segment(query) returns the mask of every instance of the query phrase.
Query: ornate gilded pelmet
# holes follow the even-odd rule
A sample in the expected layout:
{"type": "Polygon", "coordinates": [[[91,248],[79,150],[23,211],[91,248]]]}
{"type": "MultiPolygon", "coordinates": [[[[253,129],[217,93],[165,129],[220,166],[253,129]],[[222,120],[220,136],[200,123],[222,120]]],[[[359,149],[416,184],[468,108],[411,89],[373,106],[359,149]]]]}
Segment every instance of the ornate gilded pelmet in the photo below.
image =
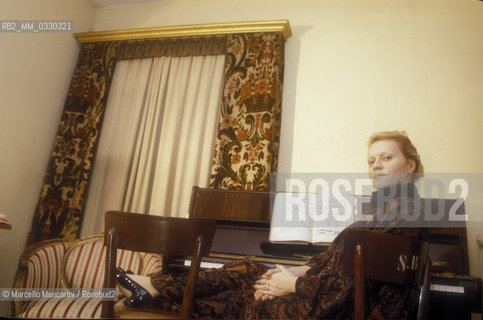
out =
{"type": "Polygon", "coordinates": [[[268,190],[270,173],[276,171],[280,130],[284,53],[284,41],[291,35],[288,21],[264,21],[258,22],[217,24],[84,33],[75,35],[81,44],[79,57],[69,89],[60,125],[55,139],[28,240],[28,245],[47,239],[58,238],[72,240],[78,237],[96,149],[109,90],[116,63],[120,59],[141,58],[164,55],[184,56],[189,55],[226,54],[224,85],[210,187],[215,188],[246,190],[268,190]]]}

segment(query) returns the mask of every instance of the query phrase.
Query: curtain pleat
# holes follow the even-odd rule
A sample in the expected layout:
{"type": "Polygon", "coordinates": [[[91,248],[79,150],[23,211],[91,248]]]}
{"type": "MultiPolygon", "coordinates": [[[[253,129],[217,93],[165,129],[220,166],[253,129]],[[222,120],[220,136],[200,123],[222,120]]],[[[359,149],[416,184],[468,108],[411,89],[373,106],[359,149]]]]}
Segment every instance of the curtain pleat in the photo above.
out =
{"type": "Polygon", "coordinates": [[[213,148],[216,131],[216,122],[220,104],[224,62],[224,56],[206,56],[207,57],[172,58],[172,74],[174,78],[169,84],[173,84],[166,96],[166,110],[161,131],[158,154],[160,168],[154,172],[154,180],[151,201],[149,208],[150,214],[187,217],[192,186],[197,185],[207,187],[210,173],[213,148]],[[170,108],[168,106],[179,106],[170,108]]]}
{"type": "Polygon", "coordinates": [[[130,177],[127,168],[131,167],[135,154],[128,152],[134,147],[140,130],[138,120],[145,111],[144,102],[153,59],[140,59],[138,60],[120,61],[115,70],[110,93],[105,112],[102,132],[99,143],[85,209],[82,230],[83,237],[102,231],[104,212],[111,209],[121,208],[127,191],[126,180],[130,177]]]}
{"type": "Polygon", "coordinates": [[[150,199],[154,173],[156,168],[157,154],[159,147],[159,137],[163,123],[163,119],[165,112],[165,96],[171,68],[171,57],[154,58],[149,81],[149,86],[145,98],[145,110],[141,119],[140,118],[139,132],[136,143],[133,150],[134,158],[130,168],[129,179],[127,183],[127,190],[123,204],[121,208],[125,211],[146,212],[148,208],[150,199]]]}

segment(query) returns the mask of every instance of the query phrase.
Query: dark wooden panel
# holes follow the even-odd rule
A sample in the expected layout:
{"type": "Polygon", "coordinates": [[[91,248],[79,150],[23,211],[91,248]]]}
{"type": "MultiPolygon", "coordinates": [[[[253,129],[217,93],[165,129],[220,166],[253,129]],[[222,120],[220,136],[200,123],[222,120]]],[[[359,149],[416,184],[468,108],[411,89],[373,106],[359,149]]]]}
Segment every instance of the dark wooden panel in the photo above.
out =
{"type": "MultiPolygon", "coordinates": [[[[451,221],[449,212],[453,206],[455,206],[457,200],[451,199],[434,199],[424,198],[425,207],[425,212],[431,212],[431,216],[437,216],[439,213],[444,212],[443,217],[439,220],[430,222],[430,246],[429,255],[432,261],[432,272],[448,272],[460,274],[469,275],[469,267],[466,221],[451,221]]],[[[465,206],[463,204],[458,206],[455,215],[460,217],[465,215],[465,206]]]]}
{"type": "MultiPolygon", "coordinates": [[[[191,255],[194,249],[195,239],[200,235],[204,236],[203,255],[209,254],[216,227],[216,222],[203,219],[188,219],[132,213],[113,211],[107,211],[105,217],[105,230],[110,230],[113,226],[120,235],[118,246],[120,248],[131,250],[139,250],[140,247],[146,252],[183,255],[191,255]],[[183,235],[183,242],[178,241],[179,235],[183,235]],[[189,243],[193,243],[192,247],[186,246],[184,242],[189,243]]],[[[108,232],[105,232],[105,239],[107,244],[108,232]]]]}
{"type": "Polygon", "coordinates": [[[190,207],[190,216],[217,219],[240,220],[246,222],[261,222],[270,223],[271,192],[241,191],[213,189],[194,187],[190,207]]]}

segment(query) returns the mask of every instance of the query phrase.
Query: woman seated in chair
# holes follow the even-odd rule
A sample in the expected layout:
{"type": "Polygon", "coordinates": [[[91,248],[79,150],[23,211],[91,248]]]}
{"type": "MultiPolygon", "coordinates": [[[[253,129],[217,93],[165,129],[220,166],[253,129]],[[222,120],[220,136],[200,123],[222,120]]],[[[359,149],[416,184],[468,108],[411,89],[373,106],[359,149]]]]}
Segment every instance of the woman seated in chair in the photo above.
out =
{"type": "MultiPolygon", "coordinates": [[[[265,319],[322,318],[331,319],[351,317],[353,306],[352,298],[353,278],[343,275],[342,255],[344,247],[344,232],[341,232],[326,251],[315,256],[304,266],[289,268],[281,266],[271,269],[262,264],[247,260],[231,262],[218,269],[208,269],[200,272],[196,290],[196,297],[194,309],[195,316],[211,318],[260,318],[265,319]]],[[[380,217],[396,214],[390,223],[381,218],[369,223],[357,222],[349,227],[365,227],[371,230],[423,240],[427,240],[427,229],[422,227],[422,219],[408,223],[402,220],[413,212],[419,212],[419,216],[423,217],[419,207],[419,197],[413,183],[415,179],[423,174],[423,167],[418,152],[404,132],[391,131],[377,133],[370,137],[367,161],[369,174],[377,191],[372,194],[372,215],[380,217]]],[[[178,308],[182,298],[186,277],[161,274],[144,277],[127,274],[122,270],[118,270],[117,280],[128,297],[126,304],[138,307],[148,305],[160,308],[178,308]]],[[[366,318],[371,319],[409,319],[415,316],[418,300],[418,288],[369,281],[366,290],[366,318]]]]}

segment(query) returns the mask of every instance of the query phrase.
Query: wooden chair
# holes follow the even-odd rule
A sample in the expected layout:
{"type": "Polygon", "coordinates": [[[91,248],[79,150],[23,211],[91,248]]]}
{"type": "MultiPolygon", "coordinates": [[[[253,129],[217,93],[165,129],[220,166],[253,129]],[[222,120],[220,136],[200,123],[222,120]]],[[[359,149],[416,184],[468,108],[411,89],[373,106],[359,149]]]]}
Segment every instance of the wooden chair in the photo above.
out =
{"type": "Polygon", "coordinates": [[[430,279],[430,269],[431,263],[428,257],[429,243],[404,237],[361,229],[352,228],[346,230],[344,262],[346,275],[354,276],[354,314],[353,319],[358,320],[364,319],[364,280],[367,279],[405,285],[420,285],[420,291],[418,313],[417,319],[427,319],[428,310],[430,279]]]}
{"type": "Polygon", "coordinates": [[[116,284],[116,254],[118,248],[149,253],[158,253],[167,256],[171,255],[192,257],[180,313],[166,313],[161,310],[142,308],[130,308],[118,303],[114,307],[115,301],[104,301],[102,308],[102,318],[127,318],[131,319],[140,318],[153,318],[186,319],[191,317],[194,299],[195,287],[197,280],[202,256],[208,255],[211,247],[216,225],[214,221],[198,219],[188,219],[168,217],[113,211],[108,211],[105,215],[105,226],[106,264],[104,288],[114,288],[116,284]]]}

